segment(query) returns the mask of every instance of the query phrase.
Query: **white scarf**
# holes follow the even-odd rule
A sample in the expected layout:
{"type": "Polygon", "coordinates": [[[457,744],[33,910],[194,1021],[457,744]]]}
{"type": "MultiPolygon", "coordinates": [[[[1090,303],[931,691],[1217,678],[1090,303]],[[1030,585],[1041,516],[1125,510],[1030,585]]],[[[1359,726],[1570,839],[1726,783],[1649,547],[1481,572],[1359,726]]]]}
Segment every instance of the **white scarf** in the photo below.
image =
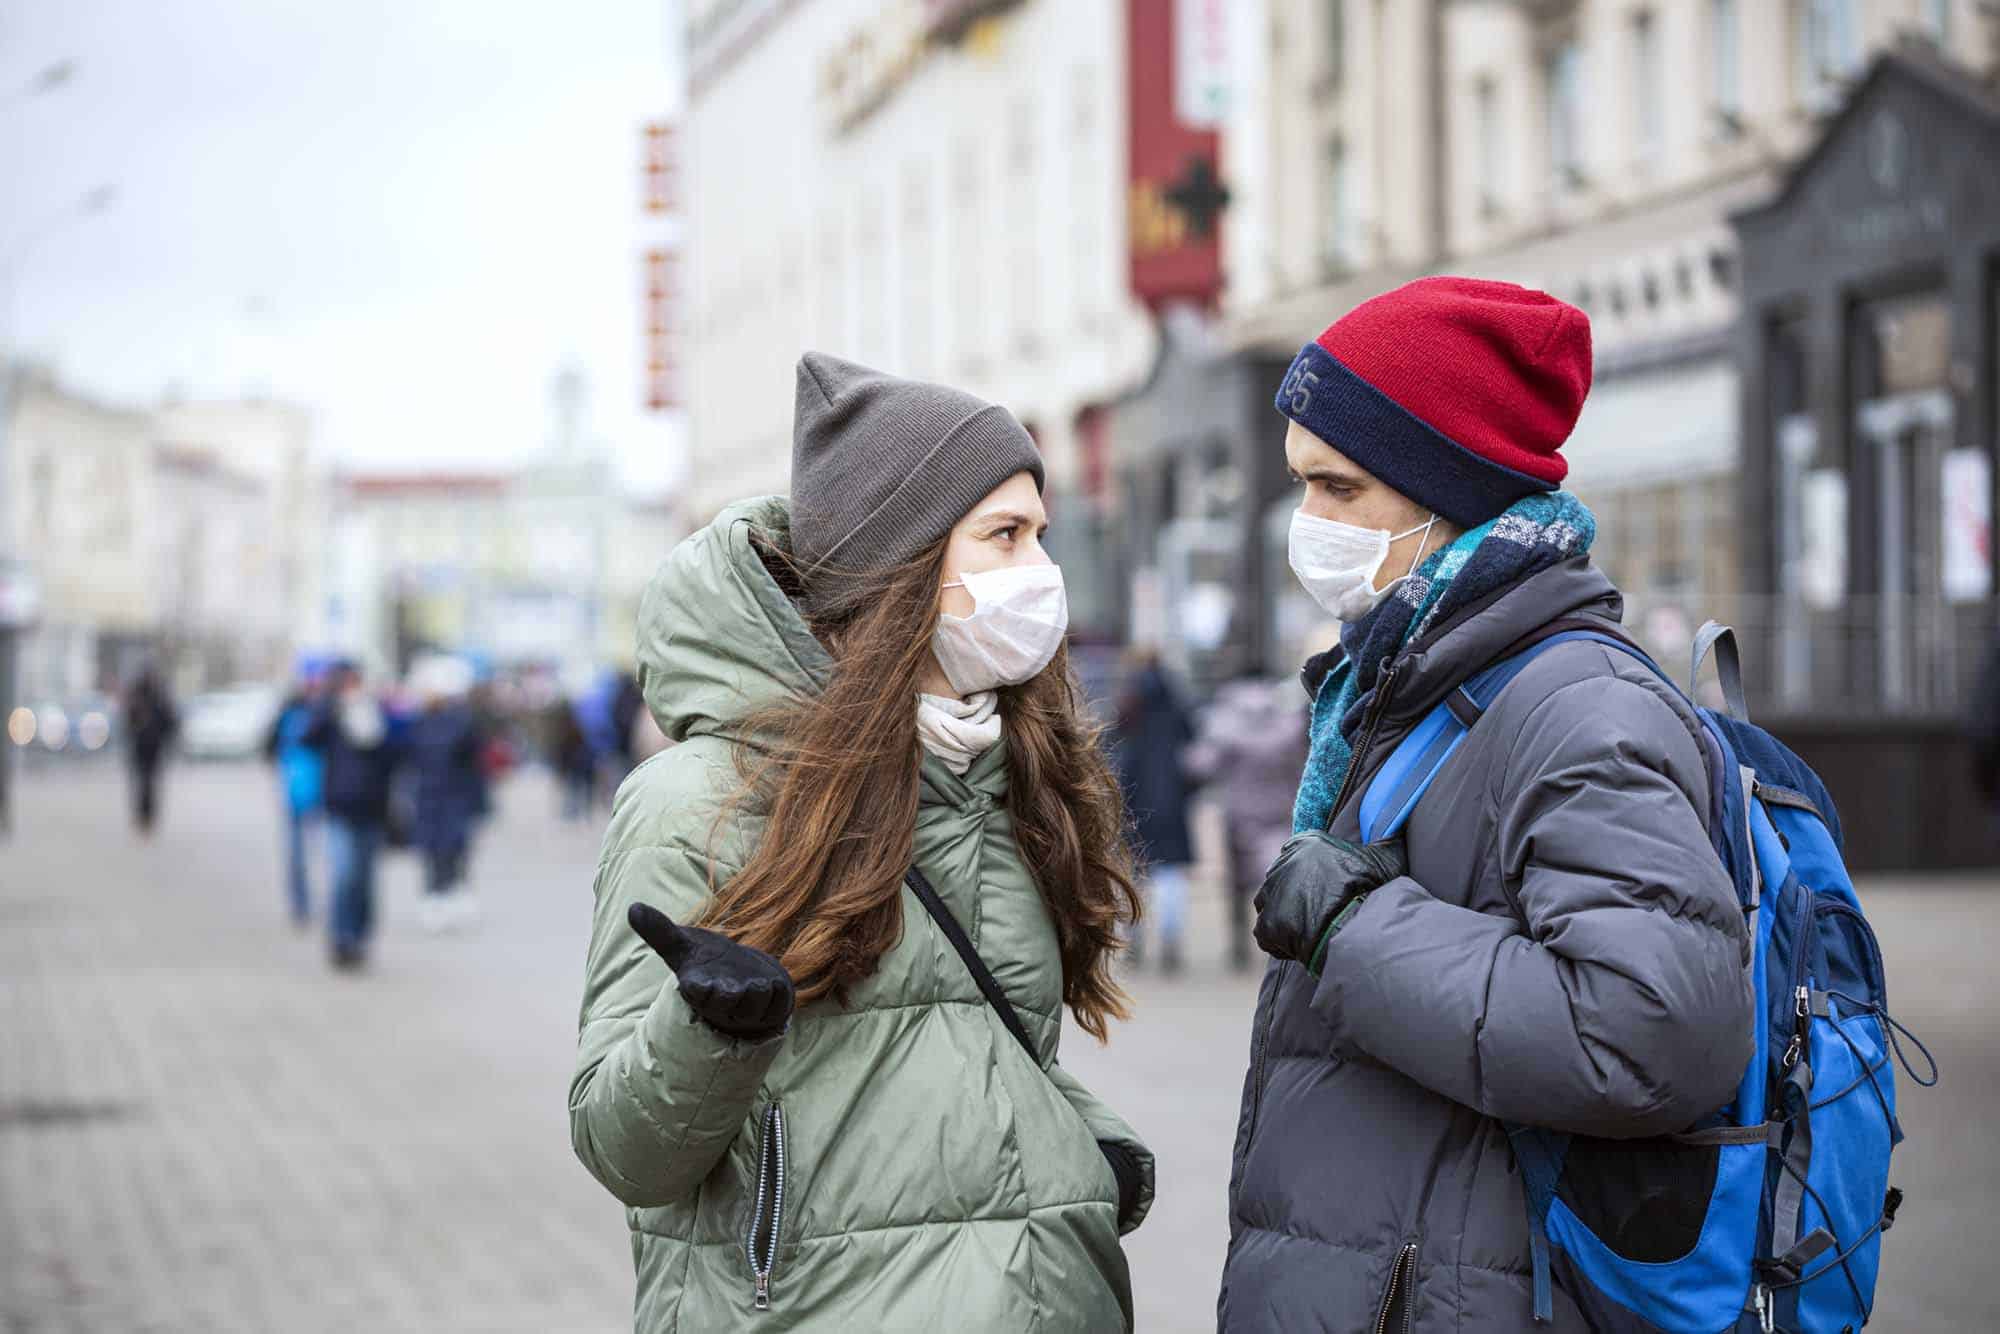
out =
{"type": "Polygon", "coordinates": [[[997,692],[988,691],[974,694],[963,700],[922,693],[918,697],[917,717],[919,736],[925,748],[942,760],[952,773],[963,777],[977,759],[1001,739],[1002,721],[997,709],[997,692]]]}

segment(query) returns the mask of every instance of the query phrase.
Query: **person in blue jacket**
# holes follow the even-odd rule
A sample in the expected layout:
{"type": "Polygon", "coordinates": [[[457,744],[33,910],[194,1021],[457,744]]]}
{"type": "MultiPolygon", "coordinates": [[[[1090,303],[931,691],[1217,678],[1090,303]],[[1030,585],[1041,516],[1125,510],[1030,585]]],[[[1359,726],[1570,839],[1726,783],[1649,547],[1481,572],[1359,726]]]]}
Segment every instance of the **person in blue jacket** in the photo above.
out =
{"type": "Polygon", "coordinates": [[[375,861],[385,837],[393,776],[404,751],[403,739],[376,698],[366,689],[357,665],[343,660],[329,672],[328,693],[315,710],[302,742],[323,756],[328,848],[333,880],[329,924],[332,962],[337,969],[351,970],[363,964],[373,921],[375,861]]]}
{"type": "MultiPolygon", "coordinates": [[[[1189,815],[1191,792],[1182,756],[1195,737],[1189,710],[1152,649],[1141,647],[1129,652],[1110,737],[1113,761],[1127,805],[1135,858],[1144,869],[1148,912],[1157,915],[1163,971],[1170,975],[1181,971],[1189,869],[1195,858],[1189,815]]],[[[1142,964],[1144,937],[1136,926],[1127,948],[1134,967],[1142,964]]]]}
{"type": "Polygon", "coordinates": [[[409,728],[409,757],[414,779],[414,843],[425,865],[424,923],[432,931],[471,919],[473,902],[463,888],[474,828],[487,804],[486,781],[481,762],[486,737],[467,698],[472,682],[470,669],[459,659],[434,659],[423,664],[412,681],[421,709],[409,728]]]}
{"type": "Polygon", "coordinates": [[[282,705],[267,734],[264,746],[265,758],[278,767],[286,819],[287,885],[292,922],[303,927],[311,918],[308,847],[320,820],[325,767],[321,754],[304,743],[322,692],[324,673],[310,665],[302,671],[295,690],[282,705]]]}

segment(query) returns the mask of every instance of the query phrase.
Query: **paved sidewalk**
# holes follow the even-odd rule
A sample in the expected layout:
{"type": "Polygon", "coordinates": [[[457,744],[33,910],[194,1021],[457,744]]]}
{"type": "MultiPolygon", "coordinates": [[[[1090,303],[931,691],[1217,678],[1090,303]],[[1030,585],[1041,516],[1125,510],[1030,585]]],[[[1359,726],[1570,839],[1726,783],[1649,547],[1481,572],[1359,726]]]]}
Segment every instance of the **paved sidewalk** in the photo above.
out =
{"type": "MultiPolygon", "coordinates": [[[[319,933],[297,934],[283,919],[273,790],[258,767],[181,767],[170,774],[162,832],[148,845],[128,832],[116,767],[79,764],[22,774],[16,834],[0,858],[0,1333],[448,1331],[578,1334],[629,1329],[630,1261],[620,1211],[570,1156],[565,1110],[597,831],[553,819],[554,793],[533,774],[512,783],[473,870],[488,912],[476,935],[433,939],[418,929],[416,867],[404,856],[387,860],[377,953],[362,976],[332,974],[319,933]]],[[[1936,1050],[1946,1078],[1939,1090],[1903,1089],[1908,1142],[1894,1172],[1910,1198],[1889,1241],[1875,1330],[2000,1330],[1989,1249],[2000,1197],[2000,1058],[1991,942],[2000,938],[2000,877],[1881,881],[1864,886],[1889,962],[1894,1011],[1936,1050]]],[[[1063,1059],[1146,1133],[1161,1157],[1164,1189],[1150,1222],[1128,1242],[1142,1332],[1209,1331],[1227,1228],[1224,1195],[1256,981],[1222,966],[1221,904],[1197,891],[1189,974],[1134,979],[1138,1015],[1103,1049],[1072,1029],[1063,1059]]],[[[1327,1128],[1327,1152],[1342,1152],[1338,1127],[1327,1128]]]]}
{"type": "Polygon", "coordinates": [[[473,869],[487,905],[486,923],[472,937],[429,938],[416,925],[417,869],[407,856],[387,859],[375,956],[358,977],[331,973],[320,932],[298,933],[283,919],[273,788],[261,768],[182,766],[170,773],[161,832],[150,845],[129,833],[115,767],[81,767],[23,775],[14,843],[0,843],[0,1263],[0,1331],[610,1331],[629,1327],[631,1265],[620,1210],[571,1157],[565,1113],[596,833],[547,818],[552,795],[535,780],[513,786],[473,869]]]}

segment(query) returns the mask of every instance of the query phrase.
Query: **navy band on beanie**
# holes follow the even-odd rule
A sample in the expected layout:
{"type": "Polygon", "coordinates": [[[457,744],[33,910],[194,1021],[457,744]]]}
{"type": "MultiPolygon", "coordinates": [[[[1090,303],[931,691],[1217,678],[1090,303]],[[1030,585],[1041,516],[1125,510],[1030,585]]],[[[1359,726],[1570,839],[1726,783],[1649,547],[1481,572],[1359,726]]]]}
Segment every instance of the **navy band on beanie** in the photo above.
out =
{"type": "Polygon", "coordinates": [[[1389,487],[1460,528],[1469,529],[1496,517],[1524,495],[1555,490],[1556,486],[1465,450],[1341,363],[1315,342],[1306,344],[1294,360],[1277,394],[1275,407],[1389,487]]]}
{"type": "Polygon", "coordinates": [[[1526,495],[1558,489],[1569,467],[1560,452],[1575,425],[1593,377],[1588,315],[1546,293],[1510,283],[1446,276],[1418,279],[1361,303],[1329,326],[1294,359],[1277,399],[1278,409],[1397,491],[1464,529],[1486,522],[1526,495]]]}

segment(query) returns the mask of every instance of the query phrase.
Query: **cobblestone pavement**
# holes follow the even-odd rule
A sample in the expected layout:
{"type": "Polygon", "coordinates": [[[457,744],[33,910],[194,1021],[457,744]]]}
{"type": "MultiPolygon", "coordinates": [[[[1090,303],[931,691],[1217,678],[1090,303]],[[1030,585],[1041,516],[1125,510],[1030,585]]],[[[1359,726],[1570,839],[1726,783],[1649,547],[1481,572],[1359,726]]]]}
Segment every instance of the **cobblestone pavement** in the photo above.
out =
{"type": "MultiPolygon", "coordinates": [[[[416,868],[403,856],[386,861],[377,947],[365,974],[332,974],[318,933],[295,933],[282,917],[274,796],[257,767],[183,767],[171,773],[162,831],[148,844],[128,832],[116,768],[81,764],[22,773],[13,841],[0,841],[0,1334],[118,1331],[611,1331],[629,1328],[630,1262],[619,1210],[570,1157],[564,1111],[597,832],[553,819],[553,793],[532,775],[512,783],[474,869],[487,912],[476,934],[438,938],[418,929],[416,868]]],[[[1947,1079],[1938,1091],[1905,1090],[1907,1144],[1894,1173],[1910,1199],[1890,1240],[1875,1329],[1968,1331],[2000,1328],[2000,1308],[1986,1279],[2000,1180],[1992,1110],[2000,1101],[2000,1048],[1989,1032],[2000,991],[1988,963],[2000,911],[2000,882],[1959,878],[1864,886],[1884,938],[1897,1014],[1937,1051],[1947,1079]]],[[[1142,1331],[1209,1330],[1226,1229],[1223,1200],[1255,982],[1222,965],[1219,902],[1198,893],[1191,921],[1202,933],[1184,978],[1135,977],[1138,1013],[1106,1049],[1071,1031],[1064,1060],[1129,1116],[1160,1152],[1165,1188],[1150,1223],[1129,1241],[1142,1331]]]]}

